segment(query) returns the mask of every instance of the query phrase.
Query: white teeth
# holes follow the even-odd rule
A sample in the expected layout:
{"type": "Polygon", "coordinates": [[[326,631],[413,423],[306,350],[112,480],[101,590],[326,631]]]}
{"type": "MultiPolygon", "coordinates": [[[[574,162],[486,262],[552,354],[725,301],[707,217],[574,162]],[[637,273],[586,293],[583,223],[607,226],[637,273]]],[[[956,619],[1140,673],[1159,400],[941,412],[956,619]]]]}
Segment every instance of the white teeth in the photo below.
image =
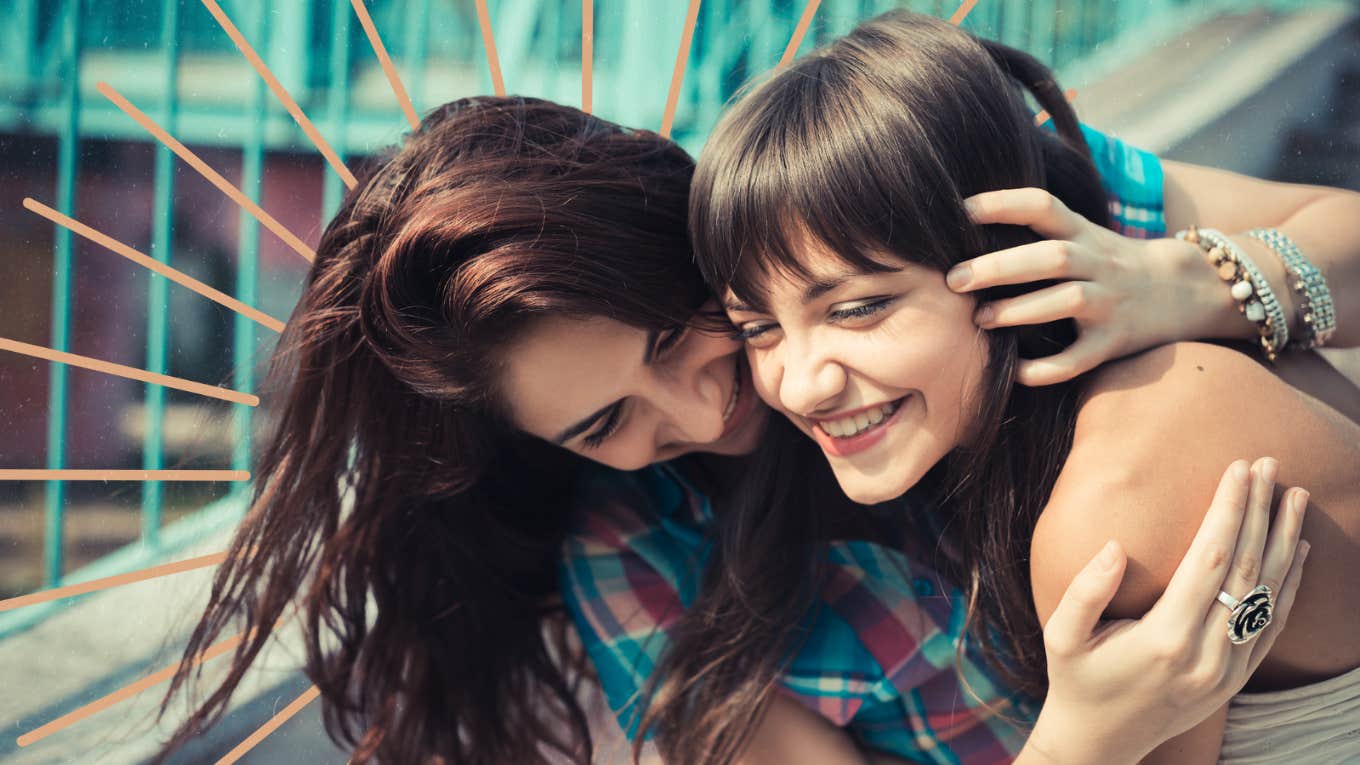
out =
{"type": "Polygon", "coordinates": [[[741,392],[742,381],[741,380],[740,370],[738,368],[735,382],[734,389],[722,415],[722,420],[725,422],[730,418],[734,411],[741,392]]]}
{"type": "Polygon", "coordinates": [[[899,402],[891,402],[857,414],[836,420],[827,420],[821,421],[817,424],[824,432],[833,437],[844,438],[857,435],[881,423],[895,412],[899,406],[899,402]]]}

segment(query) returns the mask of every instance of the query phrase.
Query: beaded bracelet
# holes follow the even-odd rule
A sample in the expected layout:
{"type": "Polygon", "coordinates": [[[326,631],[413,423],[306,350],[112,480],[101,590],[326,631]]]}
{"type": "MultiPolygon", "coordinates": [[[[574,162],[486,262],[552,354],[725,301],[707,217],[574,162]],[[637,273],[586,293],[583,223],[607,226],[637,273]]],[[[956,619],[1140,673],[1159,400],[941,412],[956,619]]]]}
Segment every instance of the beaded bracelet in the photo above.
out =
{"type": "Polygon", "coordinates": [[[1294,348],[1314,348],[1322,346],[1329,340],[1336,327],[1336,317],[1331,295],[1321,271],[1305,257],[1295,243],[1281,232],[1273,228],[1259,228],[1249,231],[1247,235],[1256,238],[1264,243],[1279,256],[1288,271],[1294,278],[1291,287],[1299,297],[1300,328],[1304,331],[1305,335],[1302,341],[1296,340],[1294,348]]]}
{"type": "Polygon", "coordinates": [[[1174,235],[1179,239],[1195,244],[1205,251],[1206,260],[1216,269],[1219,277],[1230,285],[1230,293],[1237,302],[1238,310],[1256,325],[1262,349],[1267,359],[1273,363],[1278,353],[1286,347],[1289,339],[1287,322],[1284,312],[1264,276],[1241,248],[1216,229],[1191,227],[1174,235]]]}

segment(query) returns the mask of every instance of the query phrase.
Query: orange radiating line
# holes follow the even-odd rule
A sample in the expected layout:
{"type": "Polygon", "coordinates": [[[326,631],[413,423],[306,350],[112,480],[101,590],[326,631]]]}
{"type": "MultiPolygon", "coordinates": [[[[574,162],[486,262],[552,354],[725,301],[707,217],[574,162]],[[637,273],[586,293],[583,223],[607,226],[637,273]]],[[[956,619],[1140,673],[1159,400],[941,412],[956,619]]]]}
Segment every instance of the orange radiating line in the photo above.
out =
{"type": "MultiPolygon", "coordinates": [[[[182,661],[158,671],[25,734],[18,737],[17,742],[18,746],[23,747],[41,740],[160,683],[168,681],[184,662],[182,661]]],[[[244,634],[239,634],[233,637],[220,641],[207,649],[192,663],[195,665],[216,657],[231,650],[244,640],[244,634]]]]}
{"type": "Polygon", "coordinates": [[[124,98],[107,83],[101,81],[96,84],[96,89],[158,140],[201,174],[206,179],[253,216],[262,224],[310,262],[315,260],[315,253],[297,237],[252,201],[243,193],[205,163],[197,156],[124,98]]]}
{"type": "MultiPolygon", "coordinates": [[[[1035,126],[1041,126],[1050,119],[1050,114],[1045,110],[1041,110],[1035,117],[1035,126]]],[[[1070,89],[1063,94],[1069,102],[1075,99],[1077,92],[1075,89],[1070,89]]]]}
{"type": "Polygon", "coordinates": [[[960,25],[978,3],[978,0],[965,0],[950,19],[950,23],[956,25],[960,25]]]}
{"type": "MultiPolygon", "coordinates": [[[[418,130],[420,120],[373,22],[363,0],[351,0],[351,4],[363,28],[378,59],[387,79],[412,130],[418,130]]],[[[416,71],[415,76],[420,77],[421,73],[416,71]]]]}
{"type": "Polygon", "coordinates": [[[582,110],[588,114],[592,112],[593,58],[593,0],[582,0],[583,27],[582,32],[582,110]]]}
{"type": "Polygon", "coordinates": [[[491,72],[494,90],[497,96],[504,97],[506,93],[494,40],[494,37],[488,10],[486,0],[476,0],[477,13],[491,72]]]}
{"type": "Polygon", "coordinates": [[[24,207],[68,229],[188,288],[207,298],[276,332],[283,332],[284,323],[221,292],[96,230],[77,221],[31,198],[25,198],[23,202],[24,207]]]}
{"type": "MultiPolygon", "coordinates": [[[[183,664],[182,660],[126,686],[34,730],[18,738],[17,743],[22,747],[52,735],[82,720],[155,685],[170,680],[183,664]]],[[[233,649],[255,631],[250,631],[219,641],[194,658],[190,665],[195,666],[233,649]]],[[[296,606],[291,613],[282,615],[273,623],[276,631],[287,617],[297,613],[296,606]]]]}
{"type": "Polygon", "coordinates": [[[216,565],[226,559],[227,553],[222,552],[151,567],[135,571],[76,584],[54,588],[26,595],[0,600],[0,612],[36,604],[152,579],[195,569],[216,565]]]}
{"type": "Polygon", "coordinates": [[[0,480],[72,480],[185,481],[250,481],[250,473],[245,471],[200,469],[180,470],[95,469],[11,469],[0,469],[0,480]]]}
{"type": "Polygon", "coordinates": [[[333,149],[326,141],[287,91],[272,73],[260,57],[214,0],[201,0],[206,7],[260,76],[331,166],[340,176],[348,188],[354,188],[357,184],[357,180],[333,149]]]}
{"type": "Polygon", "coordinates": [[[787,47],[779,63],[779,68],[788,65],[793,59],[803,40],[820,4],[821,0],[809,0],[803,14],[787,47]]]}
{"type": "Polygon", "coordinates": [[[225,756],[217,761],[216,765],[230,765],[239,759],[257,744],[278,728],[305,706],[318,697],[320,692],[315,686],[311,686],[295,700],[253,733],[225,756]]]}
{"type": "Polygon", "coordinates": [[[0,350],[6,350],[64,363],[118,376],[157,384],[235,403],[257,406],[259,402],[258,396],[229,389],[150,372],[132,367],[56,350],[11,339],[0,337],[0,350]]]}
{"type": "Polygon", "coordinates": [[[670,137],[681,85],[686,67],[701,0],[690,0],[686,23],[671,82],[660,134],[665,138],[670,137]]]}

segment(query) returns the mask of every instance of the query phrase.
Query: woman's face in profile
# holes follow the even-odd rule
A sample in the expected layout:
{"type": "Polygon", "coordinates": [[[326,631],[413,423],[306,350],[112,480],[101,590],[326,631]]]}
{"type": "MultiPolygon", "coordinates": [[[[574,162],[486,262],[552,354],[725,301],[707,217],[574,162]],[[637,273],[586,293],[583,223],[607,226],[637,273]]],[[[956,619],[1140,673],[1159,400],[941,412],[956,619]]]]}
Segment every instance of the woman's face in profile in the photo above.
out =
{"type": "Polygon", "coordinates": [[[726,336],[692,329],[655,333],[602,317],[553,317],[537,322],[509,348],[499,382],[514,425],[526,432],[613,468],[631,470],[693,452],[738,455],[749,453],[757,443],[767,411],[756,394],[740,343],[726,336]]]}

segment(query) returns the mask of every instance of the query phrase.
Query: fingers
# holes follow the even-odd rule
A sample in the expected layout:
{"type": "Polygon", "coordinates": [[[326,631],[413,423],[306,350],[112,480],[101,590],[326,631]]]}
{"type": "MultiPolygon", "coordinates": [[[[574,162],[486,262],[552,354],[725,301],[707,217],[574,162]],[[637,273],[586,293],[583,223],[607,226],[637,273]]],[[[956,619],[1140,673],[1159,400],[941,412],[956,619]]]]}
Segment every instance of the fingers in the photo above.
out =
{"type": "Polygon", "coordinates": [[[1044,386],[1067,381],[1096,367],[1110,357],[1109,342],[1104,334],[1090,330],[1082,332],[1074,343],[1056,355],[1030,360],[1020,360],[1017,366],[1017,382],[1027,386],[1044,386]]]}
{"type": "Polygon", "coordinates": [[[1283,580],[1292,564],[1295,551],[1302,531],[1303,519],[1306,512],[1309,494],[1306,490],[1296,487],[1284,493],[1267,540],[1260,583],[1269,586],[1273,592],[1279,592],[1283,580]]]}
{"type": "Polygon", "coordinates": [[[996,223],[1026,226],[1049,239],[1072,239],[1088,225],[1093,225],[1072,211],[1059,199],[1044,189],[1034,188],[1021,188],[984,192],[965,199],[964,203],[973,221],[979,224],[992,224],[996,223]]]}
{"type": "Polygon", "coordinates": [[[1002,285],[1022,284],[1045,279],[1088,279],[1093,277],[1096,266],[1094,255],[1086,248],[1067,240],[1050,239],[988,253],[958,264],[947,274],[946,280],[951,289],[958,291],[969,291],[1002,285]]]}
{"type": "Polygon", "coordinates": [[[1152,610],[1166,612],[1170,624],[1199,625],[1207,609],[1222,609],[1215,599],[1227,573],[1237,544],[1237,538],[1244,519],[1249,493],[1249,464],[1242,459],[1231,464],[1222,477],[1215,495],[1196,535],[1163,594],[1152,610]]]}
{"type": "Polygon", "coordinates": [[[1300,541],[1291,553],[1292,560],[1287,574],[1275,600],[1275,608],[1271,624],[1266,629],[1254,642],[1245,673],[1242,677],[1244,682],[1256,669],[1269,652],[1277,637],[1284,629],[1301,584],[1302,570],[1310,548],[1306,541],[1300,541]]]}
{"type": "Polygon", "coordinates": [[[995,301],[981,307],[975,316],[977,325],[987,330],[999,327],[1044,323],[1066,318],[1084,317],[1100,306],[1102,295],[1101,287],[1093,282],[1069,281],[1015,297],[995,301]]]}
{"type": "Polygon", "coordinates": [[[1069,655],[1075,652],[1089,639],[1103,612],[1113,597],[1123,576],[1127,557],[1116,540],[1110,540],[1074,578],[1044,627],[1045,644],[1050,656],[1069,655]]]}
{"type": "Polygon", "coordinates": [[[1236,598],[1242,598],[1260,583],[1264,550],[1269,527],[1269,511],[1273,501],[1274,482],[1278,471],[1278,461],[1264,457],[1252,466],[1252,476],[1245,517],[1239,534],[1231,568],[1221,590],[1236,598]]]}

